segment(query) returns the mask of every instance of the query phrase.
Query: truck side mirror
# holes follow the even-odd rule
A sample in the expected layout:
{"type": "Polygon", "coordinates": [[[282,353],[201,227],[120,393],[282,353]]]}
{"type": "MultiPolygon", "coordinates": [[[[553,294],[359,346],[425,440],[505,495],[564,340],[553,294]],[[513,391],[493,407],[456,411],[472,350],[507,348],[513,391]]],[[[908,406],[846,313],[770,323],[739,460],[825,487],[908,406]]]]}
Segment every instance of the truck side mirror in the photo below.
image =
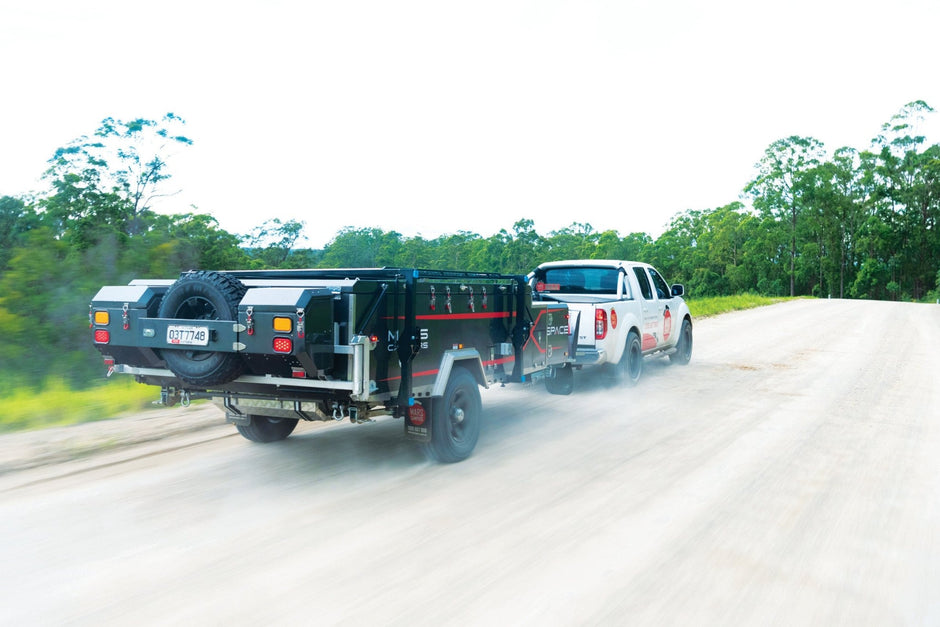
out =
{"type": "Polygon", "coordinates": [[[674,297],[678,296],[679,297],[684,296],[685,293],[683,284],[673,284],[671,287],[671,292],[674,297]]]}

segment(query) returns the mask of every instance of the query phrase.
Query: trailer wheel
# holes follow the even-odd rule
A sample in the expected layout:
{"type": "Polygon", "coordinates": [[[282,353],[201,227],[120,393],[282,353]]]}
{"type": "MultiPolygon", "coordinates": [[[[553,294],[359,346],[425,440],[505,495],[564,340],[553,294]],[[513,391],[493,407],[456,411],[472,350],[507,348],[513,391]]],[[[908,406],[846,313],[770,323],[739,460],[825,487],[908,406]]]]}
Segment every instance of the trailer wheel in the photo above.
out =
{"type": "Polygon", "coordinates": [[[556,395],[570,395],[573,390],[573,368],[567,364],[559,368],[553,368],[553,372],[548,375],[545,379],[546,388],[549,393],[556,395]]]}
{"type": "Polygon", "coordinates": [[[443,396],[433,403],[431,422],[431,440],[425,446],[425,451],[431,458],[443,463],[452,463],[464,460],[471,454],[478,440],[481,424],[482,404],[477,381],[469,371],[462,367],[455,367],[452,371],[443,396]]]}
{"type": "Polygon", "coordinates": [[[639,336],[635,331],[630,331],[627,338],[625,348],[620,360],[616,365],[614,379],[616,382],[625,384],[629,386],[635,386],[639,381],[641,377],[643,369],[643,359],[642,348],[639,336]]]}
{"type": "MultiPolygon", "coordinates": [[[[237,278],[215,272],[198,271],[185,273],[169,288],[161,301],[158,317],[191,320],[237,320],[237,307],[247,289],[237,278]]],[[[162,356],[170,370],[184,382],[200,386],[217,385],[231,381],[241,375],[245,369],[245,363],[240,354],[199,350],[162,350],[162,356]]]]}
{"type": "Polygon", "coordinates": [[[267,443],[286,439],[292,432],[298,424],[298,419],[280,418],[274,418],[265,416],[251,415],[249,425],[236,425],[238,432],[244,437],[252,442],[267,443]]]}
{"type": "Polygon", "coordinates": [[[670,363],[681,365],[686,365],[690,362],[693,344],[692,329],[692,325],[688,319],[684,319],[680,329],[680,336],[676,348],[676,352],[669,355],[670,363]]]}

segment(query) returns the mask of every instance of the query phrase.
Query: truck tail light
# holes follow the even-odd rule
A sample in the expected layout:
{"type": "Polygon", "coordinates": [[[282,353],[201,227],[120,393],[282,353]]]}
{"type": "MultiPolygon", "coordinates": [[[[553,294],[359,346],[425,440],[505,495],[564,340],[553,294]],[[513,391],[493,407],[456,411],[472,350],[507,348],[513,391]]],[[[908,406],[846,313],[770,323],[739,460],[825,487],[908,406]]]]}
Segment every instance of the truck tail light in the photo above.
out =
{"type": "Polygon", "coordinates": [[[110,339],[110,334],[108,330],[104,329],[96,329],[94,332],[94,342],[97,344],[105,344],[109,343],[110,339]]]}
{"type": "Polygon", "coordinates": [[[595,340],[601,340],[605,338],[607,333],[607,312],[603,309],[599,308],[595,310],[595,340]]]}
{"type": "Polygon", "coordinates": [[[291,338],[285,337],[276,337],[273,341],[273,350],[278,353],[291,353],[293,349],[292,342],[291,338]]]}

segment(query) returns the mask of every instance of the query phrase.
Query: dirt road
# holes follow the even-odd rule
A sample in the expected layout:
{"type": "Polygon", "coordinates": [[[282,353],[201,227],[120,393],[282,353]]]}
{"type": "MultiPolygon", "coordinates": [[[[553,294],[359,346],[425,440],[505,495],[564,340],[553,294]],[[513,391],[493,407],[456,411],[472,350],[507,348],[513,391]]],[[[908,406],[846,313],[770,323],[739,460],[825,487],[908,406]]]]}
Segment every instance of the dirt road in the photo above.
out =
{"type": "Polygon", "coordinates": [[[692,363],[684,368],[653,361],[637,389],[606,389],[594,377],[580,376],[570,397],[549,396],[539,388],[501,388],[484,391],[485,428],[474,456],[459,465],[433,465],[401,437],[401,423],[388,419],[369,425],[301,425],[290,440],[258,446],[237,437],[222,437],[52,479],[35,469],[0,476],[0,623],[14,625],[86,624],[627,625],[883,625],[940,624],[940,306],[847,301],[797,301],[698,321],[692,363]]]}

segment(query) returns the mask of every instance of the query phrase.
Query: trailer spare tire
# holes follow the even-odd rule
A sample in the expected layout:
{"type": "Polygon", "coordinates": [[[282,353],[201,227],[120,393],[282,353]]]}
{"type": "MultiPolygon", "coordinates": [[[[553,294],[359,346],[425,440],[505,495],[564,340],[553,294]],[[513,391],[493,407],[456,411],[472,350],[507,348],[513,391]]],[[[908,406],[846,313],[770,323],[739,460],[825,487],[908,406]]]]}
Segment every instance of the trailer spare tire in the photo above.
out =
{"type": "MultiPolygon", "coordinates": [[[[158,314],[160,318],[195,320],[237,320],[238,306],[247,289],[241,281],[229,275],[208,271],[195,271],[185,273],[169,288],[162,300],[158,314]]],[[[240,354],[193,349],[168,349],[161,352],[168,367],[178,378],[187,383],[200,386],[208,386],[226,383],[240,376],[245,371],[245,363],[240,354]]]]}

